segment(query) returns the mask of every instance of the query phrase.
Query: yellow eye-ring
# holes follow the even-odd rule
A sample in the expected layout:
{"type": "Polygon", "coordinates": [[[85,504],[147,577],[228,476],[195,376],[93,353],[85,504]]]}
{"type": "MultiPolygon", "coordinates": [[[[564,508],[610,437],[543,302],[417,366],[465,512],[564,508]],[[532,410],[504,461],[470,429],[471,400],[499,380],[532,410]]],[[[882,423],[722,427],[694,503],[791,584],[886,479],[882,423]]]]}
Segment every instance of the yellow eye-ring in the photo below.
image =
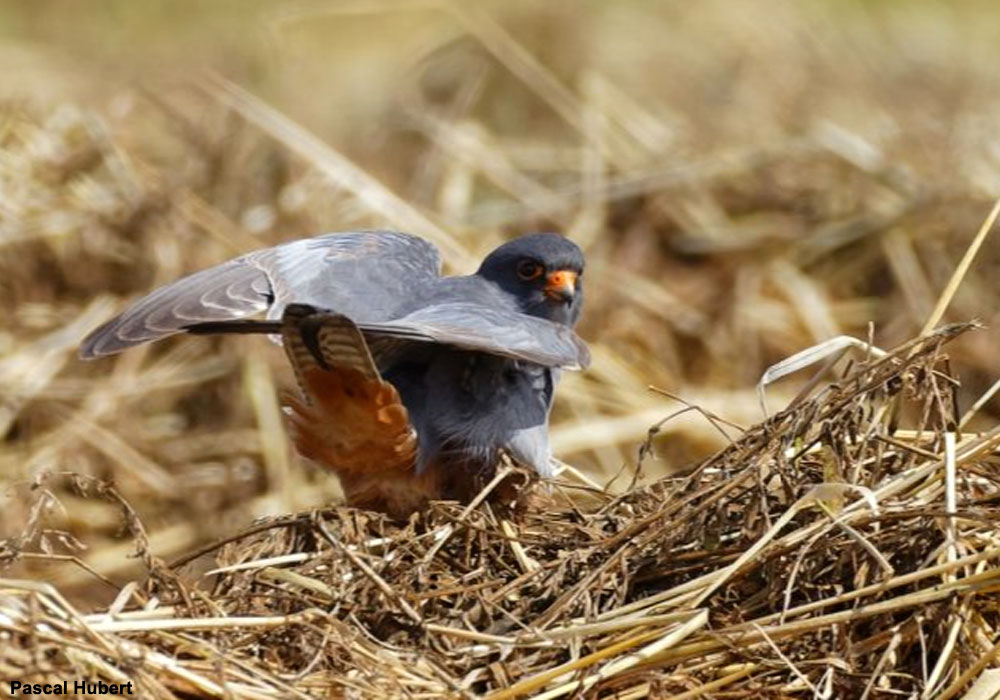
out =
{"type": "Polygon", "coordinates": [[[527,281],[539,278],[544,272],[543,266],[535,261],[531,260],[521,260],[517,266],[517,275],[523,280],[527,281]]]}

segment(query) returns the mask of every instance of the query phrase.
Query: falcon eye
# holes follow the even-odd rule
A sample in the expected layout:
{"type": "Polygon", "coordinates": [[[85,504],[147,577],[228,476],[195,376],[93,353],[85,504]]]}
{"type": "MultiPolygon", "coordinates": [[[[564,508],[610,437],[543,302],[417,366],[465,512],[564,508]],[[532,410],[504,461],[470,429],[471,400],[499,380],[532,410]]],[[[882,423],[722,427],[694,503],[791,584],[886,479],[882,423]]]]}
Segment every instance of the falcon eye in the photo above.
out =
{"type": "Polygon", "coordinates": [[[517,274],[522,280],[529,281],[539,278],[543,274],[544,270],[543,266],[535,261],[531,260],[521,260],[517,266],[517,274]]]}

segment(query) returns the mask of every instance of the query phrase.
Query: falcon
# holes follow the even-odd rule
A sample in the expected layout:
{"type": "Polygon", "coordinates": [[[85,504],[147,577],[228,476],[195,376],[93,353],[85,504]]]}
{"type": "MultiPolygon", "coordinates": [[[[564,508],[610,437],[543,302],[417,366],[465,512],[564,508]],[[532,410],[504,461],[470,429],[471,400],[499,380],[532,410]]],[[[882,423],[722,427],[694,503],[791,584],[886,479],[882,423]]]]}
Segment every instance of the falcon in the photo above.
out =
{"type": "Polygon", "coordinates": [[[349,504],[403,518],[436,498],[468,502],[494,474],[501,452],[544,477],[551,477],[548,419],[560,370],[581,370],[589,364],[589,350],[573,330],[582,309],[584,257],[580,249],[566,237],[551,233],[526,235],[503,244],[487,255],[474,275],[441,276],[441,254],[431,243],[412,235],[387,230],[325,234],[255,251],[158,288],[91,333],[83,342],[79,356],[90,360],[179,333],[261,333],[280,339],[301,390],[286,403],[292,439],[299,453],[337,474],[349,504]]]}

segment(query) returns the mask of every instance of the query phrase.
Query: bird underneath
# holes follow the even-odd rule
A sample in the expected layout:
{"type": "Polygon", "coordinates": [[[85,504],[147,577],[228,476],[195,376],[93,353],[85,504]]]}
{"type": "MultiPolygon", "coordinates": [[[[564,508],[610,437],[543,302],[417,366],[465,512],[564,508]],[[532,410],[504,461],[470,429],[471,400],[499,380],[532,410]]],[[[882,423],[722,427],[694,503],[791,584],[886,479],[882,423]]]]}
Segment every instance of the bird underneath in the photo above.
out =
{"type": "Polygon", "coordinates": [[[548,419],[560,369],[582,370],[589,362],[589,351],[573,330],[582,311],[584,259],[579,247],[558,233],[529,234],[503,244],[487,255],[474,275],[441,276],[441,257],[435,246],[417,236],[391,231],[363,231],[321,235],[255,251],[156,289],[92,333],[83,342],[79,356],[89,360],[179,333],[261,333],[279,337],[295,374],[300,393],[284,397],[292,438],[299,453],[338,475],[348,504],[403,518],[435,499],[471,500],[493,475],[502,452],[544,477],[551,476],[548,419]]]}

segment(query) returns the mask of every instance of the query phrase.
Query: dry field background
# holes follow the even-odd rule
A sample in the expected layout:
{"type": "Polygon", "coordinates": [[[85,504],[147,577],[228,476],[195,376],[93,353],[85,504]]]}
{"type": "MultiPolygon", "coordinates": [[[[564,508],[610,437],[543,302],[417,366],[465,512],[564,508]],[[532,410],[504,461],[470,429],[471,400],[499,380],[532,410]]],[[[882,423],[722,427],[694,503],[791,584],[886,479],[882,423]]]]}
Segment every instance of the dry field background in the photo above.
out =
{"type": "MultiPolygon", "coordinates": [[[[442,247],[450,270],[463,273],[504,237],[538,229],[565,231],[588,254],[587,303],[581,333],[593,346],[593,368],[561,384],[552,433],[559,457],[619,494],[630,484],[648,428],[666,418],[641,465],[640,484],[690,468],[728,443],[725,433],[669,393],[745,428],[763,419],[754,386],[767,366],[817,342],[846,333],[890,349],[918,335],[1000,191],[1000,12],[990,2],[582,2],[578,3],[316,2],[36,2],[0,2],[0,294],[8,311],[0,317],[0,533],[22,549],[3,574],[52,582],[75,600],[107,603],[121,585],[145,571],[117,503],[64,475],[67,471],[111,481],[144,524],[150,553],[168,561],[263,517],[301,511],[336,500],[336,485],[288,452],[275,395],[290,380],[279,351],[260,340],[185,338],[93,363],[77,361],[74,348],[86,332],[145,290],[248,250],[319,232],[385,226],[425,235],[442,247]]],[[[948,346],[958,411],[948,423],[916,410],[898,418],[904,428],[922,425],[941,437],[999,378],[1000,247],[988,237],[945,313],[945,321],[981,320],[987,328],[963,335],[948,346]]],[[[964,427],[986,433],[998,425],[1000,398],[984,401],[964,427]]],[[[786,405],[804,385],[807,374],[768,387],[770,409],[786,405]]],[[[975,664],[967,658],[942,672],[953,681],[975,664]]]]}

